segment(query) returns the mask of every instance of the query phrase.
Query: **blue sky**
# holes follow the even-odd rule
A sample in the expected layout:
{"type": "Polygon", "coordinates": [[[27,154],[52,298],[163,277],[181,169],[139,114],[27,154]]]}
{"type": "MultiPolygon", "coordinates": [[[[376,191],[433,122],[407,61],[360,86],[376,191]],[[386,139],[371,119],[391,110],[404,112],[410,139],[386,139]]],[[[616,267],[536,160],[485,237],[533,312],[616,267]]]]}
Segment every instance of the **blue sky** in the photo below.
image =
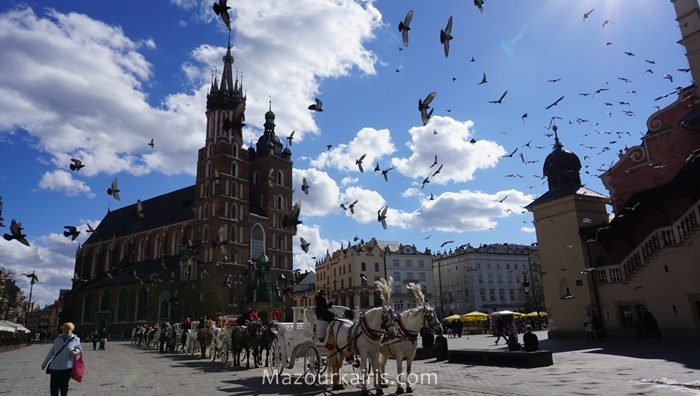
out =
{"type": "MultiPolygon", "coordinates": [[[[444,247],[506,242],[528,244],[536,241],[531,215],[522,208],[543,192],[542,164],[554,141],[546,135],[550,118],[557,115],[561,142],[583,160],[582,182],[593,190],[607,194],[597,176],[617,160],[619,151],[639,144],[650,114],[675,100],[675,95],[656,102],[654,98],[690,84],[690,74],[676,70],[687,66],[672,3],[665,1],[594,1],[486,1],[484,15],[469,1],[402,1],[252,0],[231,2],[233,56],[248,95],[245,141],[259,137],[269,99],[277,116],[277,133],[285,136],[296,130],[293,147],[295,199],[303,202],[301,236],[311,243],[309,255],[302,252],[295,237],[295,267],[313,268],[313,259],[357,237],[399,241],[438,252],[443,241],[456,241],[444,247]],[[422,124],[416,101],[435,90],[434,115],[426,126],[422,124]],[[408,47],[404,49],[397,26],[411,8],[414,12],[408,47]],[[450,16],[454,19],[449,57],[445,57],[438,36],[450,16]],[[376,211],[386,204],[389,208],[386,231],[376,221],[376,211]],[[306,110],[316,96],[325,103],[322,114],[306,110]],[[340,208],[340,203],[359,200],[354,216],[340,208]],[[421,189],[421,181],[442,163],[444,169],[421,189]],[[389,170],[387,182],[373,170],[376,163],[389,170]],[[312,187],[307,197],[299,187],[304,176],[312,187]],[[353,161],[367,153],[362,174],[353,161]],[[544,108],[562,95],[564,99],[549,111],[544,108]],[[508,90],[502,104],[490,104],[508,90]],[[511,159],[501,156],[519,148],[511,159]],[[429,168],[437,154],[439,165],[429,168]],[[479,86],[484,72],[488,82],[479,86]],[[593,9],[586,21],[582,15],[593,9]]],[[[227,32],[211,10],[211,0],[85,1],[5,1],[0,7],[0,159],[0,193],[6,225],[13,218],[21,221],[32,247],[0,239],[0,265],[21,273],[36,270],[39,277],[34,299],[44,304],[55,300],[59,288],[69,288],[76,248],[86,233],[73,243],[62,236],[64,225],[96,226],[107,211],[193,184],[197,149],[203,145],[206,90],[215,67],[220,73],[227,32]],[[119,179],[122,201],[115,201],[104,192],[114,177],[119,179]],[[76,173],[67,169],[70,157],[81,157],[87,166],[76,173]],[[152,149],[146,145],[152,137],[157,145],[152,149]]]]}

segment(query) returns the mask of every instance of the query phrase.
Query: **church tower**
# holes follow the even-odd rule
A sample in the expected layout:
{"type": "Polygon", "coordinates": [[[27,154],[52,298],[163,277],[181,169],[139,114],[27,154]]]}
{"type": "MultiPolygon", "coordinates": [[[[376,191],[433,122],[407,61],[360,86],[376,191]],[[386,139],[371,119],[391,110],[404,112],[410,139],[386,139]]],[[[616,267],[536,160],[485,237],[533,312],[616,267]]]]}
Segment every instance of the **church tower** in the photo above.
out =
{"type": "Polygon", "coordinates": [[[590,241],[585,240],[580,236],[587,228],[605,226],[609,220],[605,205],[608,199],[604,196],[582,186],[580,176],[581,163],[576,154],[563,149],[557,134],[557,126],[553,125],[555,140],[553,151],[546,157],[542,171],[548,182],[549,190],[526,207],[533,214],[537,237],[545,299],[549,316],[549,337],[575,336],[580,334],[586,312],[597,312],[597,303],[595,286],[590,268],[594,265],[589,262],[590,241]]]}

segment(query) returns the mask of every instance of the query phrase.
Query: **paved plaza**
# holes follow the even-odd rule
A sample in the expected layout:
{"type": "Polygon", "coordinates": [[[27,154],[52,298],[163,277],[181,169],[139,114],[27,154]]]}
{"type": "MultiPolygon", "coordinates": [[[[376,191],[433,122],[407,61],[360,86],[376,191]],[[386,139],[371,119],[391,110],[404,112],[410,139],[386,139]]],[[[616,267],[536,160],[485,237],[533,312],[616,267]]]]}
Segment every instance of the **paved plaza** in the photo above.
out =
{"type": "MultiPolygon", "coordinates": [[[[456,364],[437,362],[433,359],[415,362],[412,371],[418,375],[429,373],[422,379],[427,383],[414,385],[414,395],[685,395],[700,394],[700,347],[689,339],[642,340],[638,339],[608,339],[598,342],[579,340],[546,340],[546,332],[538,332],[542,348],[554,350],[554,366],[526,369],[456,364]]],[[[280,395],[359,394],[359,388],[350,386],[342,391],[331,391],[325,386],[297,384],[263,384],[264,369],[245,369],[225,367],[219,362],[196,359],[180,354],[159,354],[157,350],[139,348],[127,342],[109,342],[106,351],[93,351],[91,345],[84,342],[84,358],[87,364],[84,382],[80,384],[71,381],[70,392],[74,395],[214,395],[222,394],[243,395],[280,395]]],[[[37,345],[0,354],[0,395],[33,395],[48,394],[49,377],[39,366],[49,348],[49,344],[37,345]]],[[[504,347],[503,343],[494,346],[495,338],[485,335],[448,339],[450,349],[482,348],[495,349],[504,347]]],[[[300,359],[291,373],[300,373],[302,364],[300,359]]],[[[389,362],[388,373],[395,374],[395,363],[389,362]]],[[[395,386],[385,389],[385,394],[394,394],[395,386]]]]}

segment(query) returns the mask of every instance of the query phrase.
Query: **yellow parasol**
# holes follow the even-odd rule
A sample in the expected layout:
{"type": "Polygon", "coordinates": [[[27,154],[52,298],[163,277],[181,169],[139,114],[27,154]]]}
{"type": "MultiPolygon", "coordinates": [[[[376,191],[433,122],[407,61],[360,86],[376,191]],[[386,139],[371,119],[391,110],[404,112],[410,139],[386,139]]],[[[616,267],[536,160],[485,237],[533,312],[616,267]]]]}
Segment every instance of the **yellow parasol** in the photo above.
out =
{"type": "Polygon", "coordinates": [[[455,314],[450,316],[449,316],[443,319],[443,321],[453,321],[458,320],[460,319],[460,315],[455,314]]]}
{"type": "MultiPolygon", "coordinates": [[[[527,317],[538,317],[538,313],[537,311],[533,311],[533,312],[528,313],[523,316],[527,317]]],[[[547,313],[543,311],[539,311],[539,316],[547,316],[547,313]]]]}
{"type": "Polygon", "coordinates": [[[477,311],[473,311],[462,315],[461,318],[462,321],[479,321],[486,320],[488,319],[488,315],[484,313],[477,311]]]}

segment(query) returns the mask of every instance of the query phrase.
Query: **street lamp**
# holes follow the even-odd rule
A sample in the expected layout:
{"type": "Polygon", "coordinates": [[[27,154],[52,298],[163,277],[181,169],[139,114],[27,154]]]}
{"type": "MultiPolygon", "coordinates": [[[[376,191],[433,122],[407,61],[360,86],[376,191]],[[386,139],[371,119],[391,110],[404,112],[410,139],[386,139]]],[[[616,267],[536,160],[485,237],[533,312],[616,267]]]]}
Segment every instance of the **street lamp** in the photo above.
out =
{"type": "Polygon", "coordinates": [[[30,284],[30,293],[28,305],[26,310],[25,311],[25,317],[24,324],[25,326],[29,323],[27,323],[29,310],[31,309],[31,304],[33,289],[33,285],[38,282],[38,278],[35,273],[35,271],[34,271],[30,274],[22,274],[25,276],[31,279],[30,284]]]}

